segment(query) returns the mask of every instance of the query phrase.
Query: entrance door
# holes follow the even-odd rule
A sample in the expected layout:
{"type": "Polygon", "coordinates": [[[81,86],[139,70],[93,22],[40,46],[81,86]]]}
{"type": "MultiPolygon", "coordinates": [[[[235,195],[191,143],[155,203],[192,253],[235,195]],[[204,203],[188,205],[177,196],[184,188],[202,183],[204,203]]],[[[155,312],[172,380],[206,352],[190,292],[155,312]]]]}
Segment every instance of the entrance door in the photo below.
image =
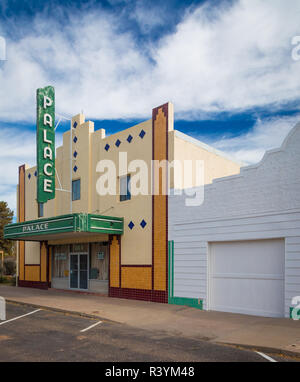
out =
{"type": "Polygon", "coordinates": [[[88,289],[88,254],[70,254],[70,288],[75,289],[88,289]]]}

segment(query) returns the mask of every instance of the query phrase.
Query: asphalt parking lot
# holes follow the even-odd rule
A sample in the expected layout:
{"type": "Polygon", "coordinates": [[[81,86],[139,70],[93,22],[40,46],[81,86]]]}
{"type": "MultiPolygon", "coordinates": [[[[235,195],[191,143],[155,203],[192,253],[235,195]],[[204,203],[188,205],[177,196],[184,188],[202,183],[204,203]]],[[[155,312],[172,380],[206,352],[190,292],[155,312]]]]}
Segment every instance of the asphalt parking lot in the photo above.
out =
{"type": "Polygon", "coordinates": [[[245,350],[227,346],[213,344],[206,341],[190,339],[149,331],[134,328],[121,324],[41,309],[41,311],[29,306],[7,303],[6,321],[0,321],[0,362],[41,362],[63,361],[94,362],[199,362],[206,361],[213,362],[217,361],[224,362],[288,362],[294,360],[289,358],[265,354],[260,354],[251,350],[245,350]]]}

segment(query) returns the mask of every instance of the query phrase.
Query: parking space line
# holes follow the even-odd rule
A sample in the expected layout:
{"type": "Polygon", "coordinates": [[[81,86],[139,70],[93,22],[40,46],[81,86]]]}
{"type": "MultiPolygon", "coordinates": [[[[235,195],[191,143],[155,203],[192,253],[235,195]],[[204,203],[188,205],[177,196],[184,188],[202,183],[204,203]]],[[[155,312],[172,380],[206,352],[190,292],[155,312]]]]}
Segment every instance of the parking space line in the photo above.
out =
{"type": "Polygon", "coordinates": [[[277,361],[265,354],[257,351],[255,352],[264,358],[270,361],[271,362],[277,362],[277,361]]]}
{"type": "Polygon", "coordinates": [[[37,312],[42,310],[43,309],[38,309],[36,310],[31,312],[20,316],[16,317],[12,319],[8,320],[5,321],[0,323],[0,325],[3,325],[9,322],[14,321],[18,319],[22,318],[26,316],[31,315],[37,312]]]}
{"type": "Polygon", "coordinates": [[[103,322],[101,321],[98,322],[80,331],[81,332],[85,332],[90,329],[91,329],[101,323],[103,322]]]}

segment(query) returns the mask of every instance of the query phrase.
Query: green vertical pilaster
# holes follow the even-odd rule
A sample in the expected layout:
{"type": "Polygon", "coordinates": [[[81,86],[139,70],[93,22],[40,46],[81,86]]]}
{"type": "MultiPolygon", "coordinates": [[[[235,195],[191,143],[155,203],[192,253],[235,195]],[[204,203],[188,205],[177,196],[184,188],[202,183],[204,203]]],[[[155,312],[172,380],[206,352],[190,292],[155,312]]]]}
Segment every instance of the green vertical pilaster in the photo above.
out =
{"type": "Polygon", "coordinates": [[[174,290],[174,241],[168,241],[168,260],[169,258],[168,265],[169,283],[169,295],[168,293],[169,300],[172,296],[173,298],[174,290]]]}

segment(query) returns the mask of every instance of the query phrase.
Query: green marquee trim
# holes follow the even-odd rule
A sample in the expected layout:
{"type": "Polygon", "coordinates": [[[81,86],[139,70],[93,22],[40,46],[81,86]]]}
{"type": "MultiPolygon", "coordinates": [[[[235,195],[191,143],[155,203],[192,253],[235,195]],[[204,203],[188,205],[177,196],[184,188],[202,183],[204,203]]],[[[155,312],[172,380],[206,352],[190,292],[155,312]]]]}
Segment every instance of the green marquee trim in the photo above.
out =
{"type": "Polygon", "coordinates": [[[79,213],[63,215],[50,218],[46,218],[7,225],[4,229],[4,239],[21,240],[28,237],[43,235],[50,235],[71,232],[85,232],[96,233],[119,234],[123,234],[124,219],[115,217],[89,214],[79,213]]]}

